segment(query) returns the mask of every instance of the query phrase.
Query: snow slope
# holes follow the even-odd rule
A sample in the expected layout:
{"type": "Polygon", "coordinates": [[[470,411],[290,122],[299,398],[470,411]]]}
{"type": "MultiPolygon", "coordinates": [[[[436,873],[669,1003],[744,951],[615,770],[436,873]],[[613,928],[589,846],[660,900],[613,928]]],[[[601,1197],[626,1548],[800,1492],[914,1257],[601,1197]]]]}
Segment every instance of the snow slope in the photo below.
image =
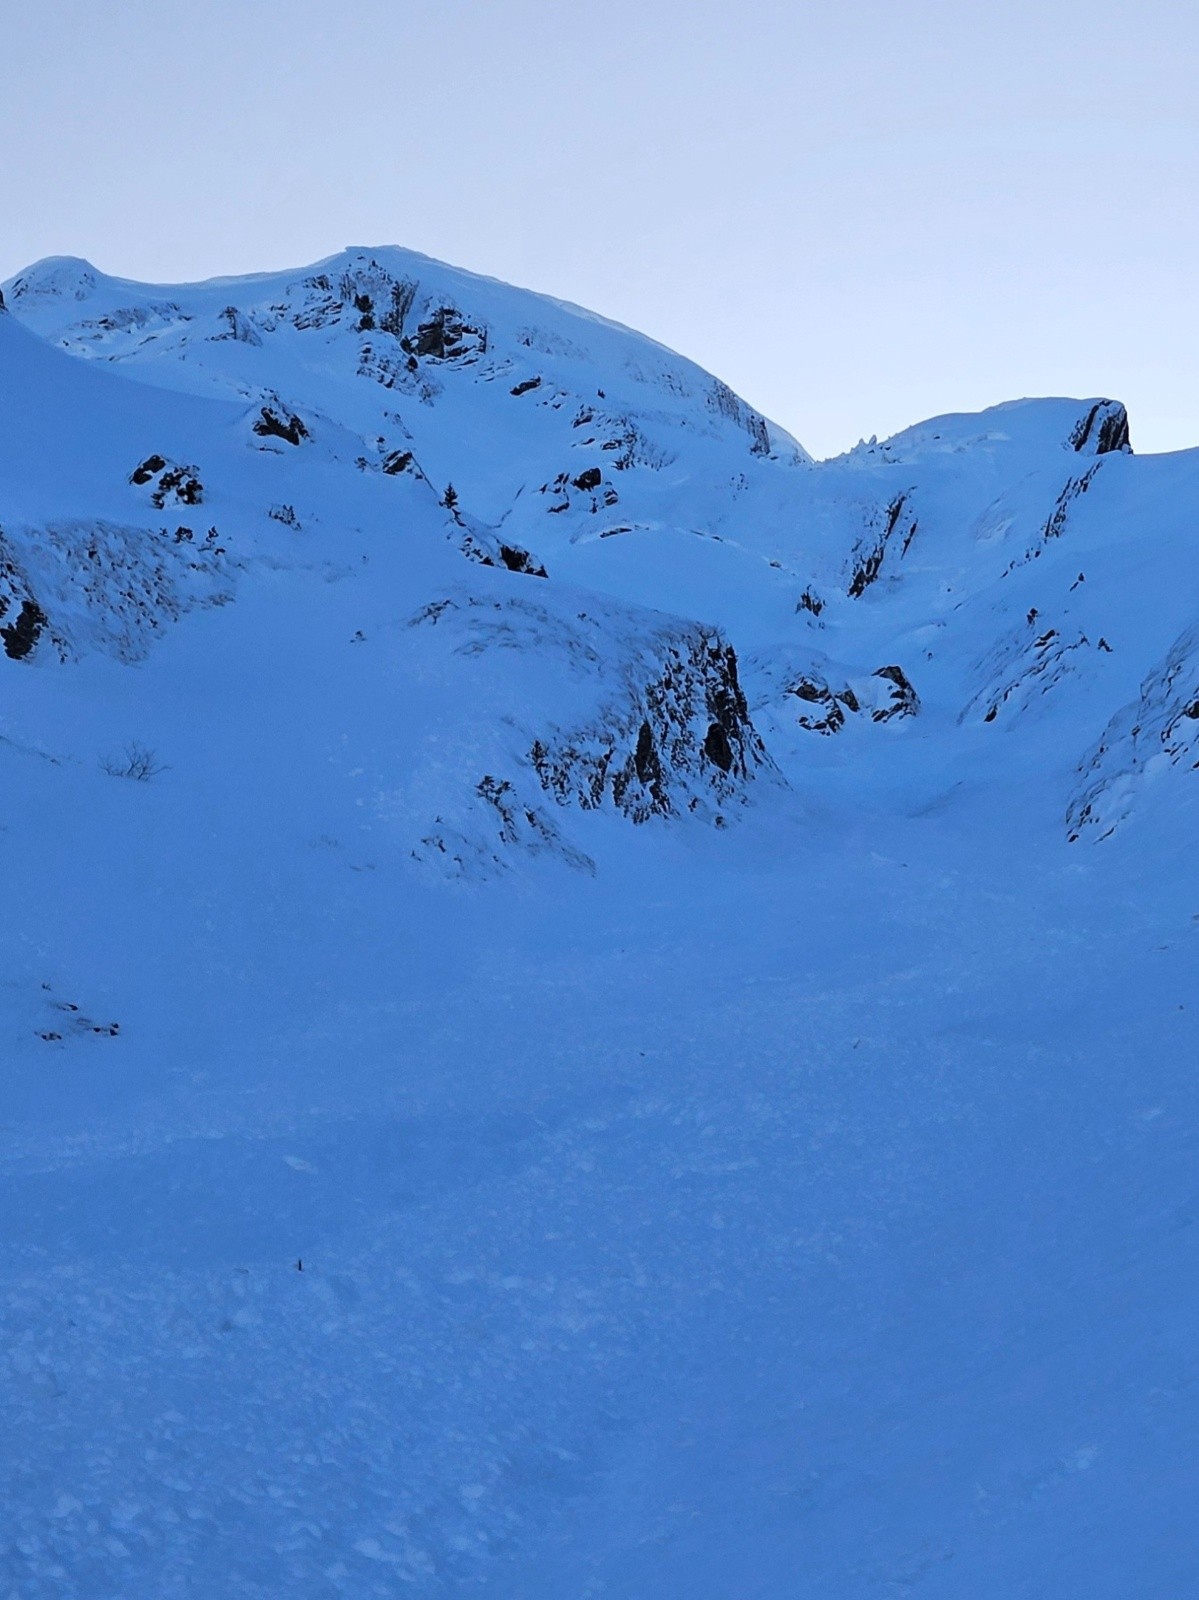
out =
{"type": "Polygon", "coordinates": [[[5,1098],[0,1186],[0,1593],[30,1598],[494,1593],[522,1597],[1179,1597],[1199,1586],[1196,1534],[1195,899],[1187,873],[1199,755],[1198,453],[1137,458],[1116,402],[1037,399],[932,421],[822,464],[694,364],[591,314],[388,248],[350,251],[301,272],[152,288],[56,259],[5,283],[0,321],[0,843],[10,913],[0,929],[5,1098]]]}

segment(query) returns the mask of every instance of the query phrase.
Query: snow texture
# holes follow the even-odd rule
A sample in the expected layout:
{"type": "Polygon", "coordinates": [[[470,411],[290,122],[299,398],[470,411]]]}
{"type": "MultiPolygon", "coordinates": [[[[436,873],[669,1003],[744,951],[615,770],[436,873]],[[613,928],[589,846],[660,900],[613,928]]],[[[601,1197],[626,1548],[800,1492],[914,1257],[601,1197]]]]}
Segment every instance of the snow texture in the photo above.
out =
{"type": "Polygon", "coordinates": [[[113,279],[77,259],[43,261],[4,285],[0,324],[0,837],[8,914],[0,925],[4,1108],[0,1169],[0,1598],[50,1600],[501,1595],[531,1600],[1017,1600],[1167,1600],[1199,1592],[1196,1187],[1199,905],[1188,869],[1199,812],[1199,452],[1136,457],[1124,408],[1108,398],[1027,400],[932,420],[822,463],[694,363],[590,313],[390,248],[354,249],[300,271],[164,288],[113,279]]]}

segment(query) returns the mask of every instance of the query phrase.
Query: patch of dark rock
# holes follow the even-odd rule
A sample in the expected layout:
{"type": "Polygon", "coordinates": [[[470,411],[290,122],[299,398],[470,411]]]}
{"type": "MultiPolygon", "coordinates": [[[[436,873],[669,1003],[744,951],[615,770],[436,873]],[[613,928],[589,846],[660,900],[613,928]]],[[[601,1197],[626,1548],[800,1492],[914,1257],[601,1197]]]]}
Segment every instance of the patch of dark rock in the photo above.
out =
{"type": "Polygon", "coordinates": [[[706,757],[726,773],[731,770],[733,763],[733,752],[727,733],[718,721],[709,725],[703,748],[706,757]]]}
{"type": "Polygon", "coordinates": [[[254,422],[252,431],[259,437],[277,437],[294,446],[298,446],[303,440],[309,438],[309,430],[302,420],[297,416],[285,413],[282,417],[272,407],[263,406],[259,418],[254,422]]]}
{"type": "Polygon", "coordinates": [[[163,472],[151,497],[152,504],[158,509],[163,509],[172,495],[177,503],[189,506],[200,505],[203,500],[203,486],[193,466],[177,466],[163,472]]]}
{"type": "Polygon", "coordinates": [[[871,715],[874,722],[885,722],[897,717],[914,715],[919,708],[919,700],[914,688],[901,668],[895,665],[889,665],[877,669],[873,676],[889,681],[892,686],[890,705],[877,707],[871,715]]]}
{"type": "Polygon", "coordinates": [[[25,599],[16,620],[11,624],[0,628],[0,638],[3,642],[5,653],[11,659],[18,660],[26,658],[33,650],[48,620],[40,606],[33,599],[25,599]]]}
{"type": "Polygon", "coordinates": [[[597,489],[602,481],[602,473],[599,468],[593,467],[585,470],[572,480],[575,488],[585,492],[597,489]]]}
{"type": "Polygon", "coordinates": [[[655,743],[653,730],[647,720],[643,720],[640,726],[636,745],[630,760],[612,776],[613,797],[618,807],[637,817],[655,814],[668,815],[673,808],[664,778],[662,763],[655,743]],[[648,803],[637,806],[629,793],[634,781],[648,797],[648,803]]]}
{"type": "Polygon", "coordinates": [[[1117,402],[1102,399],[1093,406],[1086,417],[1076,427],[1070,439],[1070,444],[1076,452],[1081,452],[1092,446],[1091,454],[1102,455],[1130,449],[1129,419],[1125,407],[1117,402]]]}
{"type": "Polygon", "coordinates": [[[697,629],[665,648],[658,672],[638,691],[635,717],[548,743],[538,740],[529,754],[543,787],[561,804],[575,803],[588,810],[600,807],[609,794],[617,810],[635,824],[678,814],[684,806],[694,812],[701,804],[744,798],[739,786],[756,768],[770,768],[769,758],[748,717],[748,709],[737,678],[736,654],[717,636],[697,629]]]}
{"type": "Polygon", "coordinates": [[[452,306],[441,306],[426,321],[418,325],[415,336],[402,340],[402,347],[411,356],[442,362],[474,358],[486,352],[487,342],[485,331],[467,323],[460,312],[452,306]]]}
{"type": "Polygon", "coordinates": [[[517,397],[532,391],[540,387],[542,379],[538,376],[524,381],[511,388],[510,392],[512,396],[517,397]]]}
{"type": "Polygon", "coordinates": [[[387,475],[398,475],[408,470],[414,460],[412,451],[393,450],[384,457],[381,464],[383,472],[387,475]]]}
{"type": "Polygon", "coordinates": [[[796,611],[806,611],[817,617],[821,614],[825,606],[825,602],[808,587],[800,596],[796,606],[796,611]]]}
{"type": "Polygon", "coordinates": [[[801,713],[797,719],[798,726],[827,736],[839,732],[846,723],[845,707],[856,712],[859,708],[856,698],[848,688],[840,694],[834,694],[827,684],[808,678],[802,678],[789,688],[788,692],[806,704],[818,709],[818,713],[801,713]]]}
{"type": "MultiPolygon", "coordinates": [[[[1069,517],[1070,506],[1075,499],[1088,492],[1091,483],[1101,464],[1097,462],[1079,478],[1069,480],[1056,501],[1054,508],[1042,531],[1042,539],[1046,541],[1060,537],[1065,530],[1069,517]]],[[[1040,554],[1040,550],[1033,550],[1034,557],[1040,554]]]]}
{"type": "Polygon", "coordinates": [[[136,485],[144,485],[166,468],[167,462],[165,458],[157,454],[152,454],[137,466],[131,476],[129,481],[136,485]]]}
{"type": "Polygon", "coordinates": [[[228,305],[219,314],[226,326],[226,331],[214,337],[218,340],[229,340],[255,346],[261,346],[262,339],[252,322],[233,305],[228,305]]]}
{"type": "Polygon", "coordinates": [[[643,721],[640,726],[637,743],[634,754],[634,764],[638,779],[645,785],[661,775],[661,768],[654,745],[652,729],[647,721],[643,721]]]}
{"type": "Polygon", "coordinates": [[[398,280],[391,285],[389,308],[379,316],[379,329],[399,339],[402,335],[404,323],[415,297],[417,284],[410,280],[398,280]]]}
{"type": "Polygon", "coordinates": [[[510,571],[543,578],[548,576],[545,568],[534,560],[530,553],[517,547],[501,543],[499,553],[504,566],[510,571]]]}
{"type": "MultiPolygon", "coordinates": [[[[848,592],[851,597],[859,598],[878,577],[887,547],[903,513],[907,500],[907,491],[895,497],[887,507],[884,525],[875,545],[861,557],[851,579],[848,592]]],[[[907,548],[916,530],[916,522],[913,518],[903,549],[907,548]]]]}

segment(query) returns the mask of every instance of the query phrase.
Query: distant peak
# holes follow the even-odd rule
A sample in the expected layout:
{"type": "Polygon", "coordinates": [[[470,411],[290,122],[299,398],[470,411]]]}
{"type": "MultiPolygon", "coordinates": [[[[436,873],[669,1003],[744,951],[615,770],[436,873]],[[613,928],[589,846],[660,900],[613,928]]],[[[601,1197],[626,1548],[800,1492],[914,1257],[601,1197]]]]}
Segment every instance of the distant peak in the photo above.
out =
{"type": "Polygon", "coordinates": [[[86,259],[70,256],[49,256],[38,261],[11,279],[8,285],[9,298],[14,303],[23,300],[32,303],[42,300],[57,299],[85,300],[91,296],[102,274],[86,259]]]}

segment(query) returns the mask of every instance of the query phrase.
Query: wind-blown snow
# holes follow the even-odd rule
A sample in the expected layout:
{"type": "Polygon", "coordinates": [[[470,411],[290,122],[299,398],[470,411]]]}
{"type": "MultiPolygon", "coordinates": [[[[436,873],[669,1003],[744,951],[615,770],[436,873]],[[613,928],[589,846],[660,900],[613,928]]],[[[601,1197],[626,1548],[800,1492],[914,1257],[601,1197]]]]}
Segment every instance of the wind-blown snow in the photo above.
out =
{"type": "Polygon", "coordinates": [[[0,836],[6,897],[0,987],[5,1089],[0,1280],[0,1594],[27,1600],[491,1593],[693,1600],[1184,1596],[1196,1588],[1195,974],[1199,910],[1188,874],[1199,765],[1198,453],[1138,458],[1112,400],[1030,400],[931,421],[821,464],[713,377],[650,340],[576,309],[389,248],[350,251],[301,272],[148,288],[60,258],[5,283],[0,321],[0,836]]]}

